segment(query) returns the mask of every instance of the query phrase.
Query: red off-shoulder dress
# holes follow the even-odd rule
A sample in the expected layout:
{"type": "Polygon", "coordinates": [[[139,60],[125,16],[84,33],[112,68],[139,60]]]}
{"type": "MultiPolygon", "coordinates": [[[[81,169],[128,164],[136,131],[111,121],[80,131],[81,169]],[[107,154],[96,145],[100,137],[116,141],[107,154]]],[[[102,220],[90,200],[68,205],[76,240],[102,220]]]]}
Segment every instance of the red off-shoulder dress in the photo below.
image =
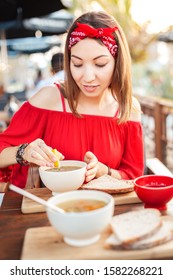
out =
{"type": "MultiPolygon", "coordinates": [[[[120,172],[123,179],[134,179],[134,178],[142,175],[144,170],[143,137],[142,127],[140,122],[128,121],[122,124],[117,124],[117,112],[114,117],[110,117],[93,115],[82,115],[82,118],[78,118],[71,113],[66,111],[64,97],[61,95],[63,111],[54,111],[35,107],[28,102],[30,101],[25,102],[13,117],[9,126],[0,136],[0,153],[5,147],[16,146],[25,143],[29,143],[38,138],[42,138],[46,144],[60,151],[65,157],[65,159],[83,160],[86,152],[90,151],[94,153],[100,162],[101,162],[120,172]]],[[[25,187],[28,169],[28,166],[22,166],[16,164],[7,168],[0,169],[0,181],[9,181],[13,184],[23,188],[25,187]]]]}

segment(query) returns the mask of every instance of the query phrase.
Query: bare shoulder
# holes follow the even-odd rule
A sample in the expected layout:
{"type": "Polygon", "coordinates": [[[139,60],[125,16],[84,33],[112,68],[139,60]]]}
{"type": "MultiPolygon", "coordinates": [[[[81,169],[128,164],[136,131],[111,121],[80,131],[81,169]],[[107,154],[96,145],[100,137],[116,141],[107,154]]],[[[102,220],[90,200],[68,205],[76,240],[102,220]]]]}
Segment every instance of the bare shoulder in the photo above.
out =
{"type": "Polygon", "coordinates": [[[36,107],[44,109],[53,110],[61,110],[62,106],[61,105],[61,101],[60,92],[57,86],[56,85],[52,85],[50,86],[46,86],[42,88],[33,96],[29,99],[29,103],[36,107]]]}
{"type": "Polygon", "coordinates": [[[140,104],[138,100],[134,97],[132,97],[132,108],[129,120],[139,122],[141,122],[141,115],[142,113],[140,104]]]}

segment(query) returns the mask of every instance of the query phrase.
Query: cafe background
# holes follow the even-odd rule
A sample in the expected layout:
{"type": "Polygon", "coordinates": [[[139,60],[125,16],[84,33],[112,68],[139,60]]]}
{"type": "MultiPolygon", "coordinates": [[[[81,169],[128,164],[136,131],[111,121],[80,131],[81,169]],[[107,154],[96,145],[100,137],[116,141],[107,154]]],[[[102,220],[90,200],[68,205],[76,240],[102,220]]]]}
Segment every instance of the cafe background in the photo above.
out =
{"type": "MultiPolygon", "coordinates": [[[[27,98],[27,92],[34,88],[34,83],[36,79],[37,71],[41,70],[43,79],[50,76],[50,61],[53,54],[59,51],[63,51],[66,32],[71,21],[82,13],[89,10],[105,10],[117,18],[126,33],[130,49],[132,60],[133,84],[133,93],[140,101],[143,113],[143,122],[145,137],[146,157],[157,157],[173,172],[173,57],[173,25],[171,4],[172,0],[107,0],[106,2],[103,0],[94,1],[90,0],[83,1],[75,0],[63,0],[62,2],[66,8],[59,11],[65,16],[63,20],[65,24],[63,29],[60,31],[54,29],[46,33],[42,30],[34,30],[34,36],[14,41],[16,32],[12,32],[14,38],[10,39],[6,38],[9,32],[5,32],[1,28],[0,53],[0,110],[3,110],[7,100],[7,96],[12,95],[16,96],[19,101],[24,102],[27,98]]],[[[52,22],[46,21],[50,28],[53,21],[58,27],[63,23],[54,18],[52,22]]]]}

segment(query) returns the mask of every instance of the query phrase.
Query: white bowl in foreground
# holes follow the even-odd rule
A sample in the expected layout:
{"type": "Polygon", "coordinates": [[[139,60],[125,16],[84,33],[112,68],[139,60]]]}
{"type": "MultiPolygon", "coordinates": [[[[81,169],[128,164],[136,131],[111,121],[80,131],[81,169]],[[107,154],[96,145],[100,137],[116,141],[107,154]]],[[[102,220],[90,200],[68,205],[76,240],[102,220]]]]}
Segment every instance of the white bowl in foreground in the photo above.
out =
{"type": "Polygon", "coordinates": [[[51,190],[53,195],[64,192],[75,190],[79,188],[83,183],[85,179],[86,168],[87,164],[86,163],[82,161],[70,160],[65,160],[61,161],[61,167],[68,166],[76,166],[81,168],[69,171],[62,171],[64,172],[58,171],[54,172],[48,170],[52,169],[51,167],[47,167],[43,166],[39,167],[39,171],[40,177],[42,181],[47,188],[51,190]]]}
{"type": "Polygon", "coordinates": [[[59,205],[64,202],[75,200],[98,200],[104,202],[105,206],[95,210],[82,212],[67,212],[63,214],[51,210],[48,206],[47,211],[48,218],[51,224],[58,232],[62,234],[66,243],[72,246],[78,246],[76,247],[86,246],[94,243],[100,238],[100,234],[109,223],[113,215],[114,209],[114,200],[112,196],[106,193],[100,191],[88,190],[78,190],[64,193],[50,198],[48,201],[49,204],[59,205]]]}

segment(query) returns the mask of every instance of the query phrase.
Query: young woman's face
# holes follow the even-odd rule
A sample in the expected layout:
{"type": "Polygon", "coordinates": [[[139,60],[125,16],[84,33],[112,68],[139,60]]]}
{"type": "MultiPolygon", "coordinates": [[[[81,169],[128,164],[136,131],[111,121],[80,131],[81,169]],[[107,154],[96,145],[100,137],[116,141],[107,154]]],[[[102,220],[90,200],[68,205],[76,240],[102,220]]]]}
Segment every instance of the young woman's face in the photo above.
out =
{"type": "Polygon", "coordinates": [[[87,38],[82,40],[75,45],[71,49],[71,58],[70,67],[73,78],[77,84],[83,94],[87,96],[94,97],[98,96],[104,93],[104,92],[109,86],[111,82],[112,77],[115,64],[115,60],[109,51],[106,46],[100,44],[94,39],[87,38]]]}

